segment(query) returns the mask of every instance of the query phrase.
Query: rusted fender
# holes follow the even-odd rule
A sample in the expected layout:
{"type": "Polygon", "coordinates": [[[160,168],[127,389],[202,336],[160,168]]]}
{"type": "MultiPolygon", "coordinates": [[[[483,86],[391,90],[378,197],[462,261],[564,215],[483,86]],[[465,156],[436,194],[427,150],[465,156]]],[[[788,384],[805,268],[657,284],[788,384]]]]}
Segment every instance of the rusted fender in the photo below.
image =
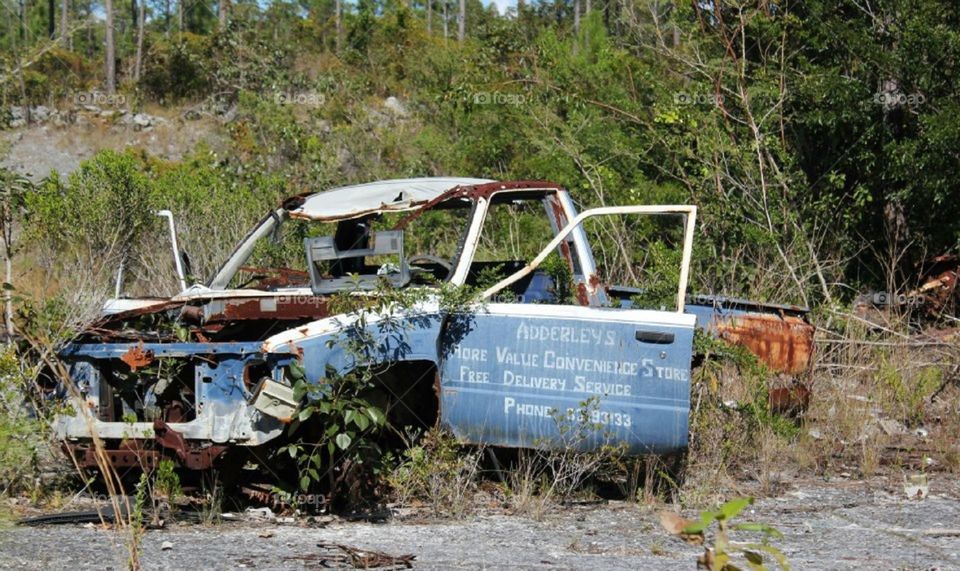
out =
{"type": "Polygon", "coordinates": [[[809,369],[813,352],[814,326],[801,317],[769,314],[748,313],[744,314],[718,317],[711,324],[719,338],[731,343],[743,346],[756,356],[763,363],[775,372],[790,374],[799,374],[809,369]]]}

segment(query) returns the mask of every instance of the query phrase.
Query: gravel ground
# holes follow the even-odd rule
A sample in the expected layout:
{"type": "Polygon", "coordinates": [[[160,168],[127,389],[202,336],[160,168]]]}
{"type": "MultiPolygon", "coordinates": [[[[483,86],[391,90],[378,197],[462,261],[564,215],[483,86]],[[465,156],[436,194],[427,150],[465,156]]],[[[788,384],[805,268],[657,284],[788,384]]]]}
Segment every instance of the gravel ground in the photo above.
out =
{"type": "MultiPolygon", "coordinates": [[[[145,534],[142,559],[146,569],[295,569],[320,567],[318,542],[331,542],[391,553],[416,555],[414,569],[693,569],[701,547],[689,545],[666,533],[659,524],[656,509],[622,502],[557,509],[539,522],[513,515],[499,514],[480,515],[456,522],[392,521],[388,523],[351,523],[337,520],[322,527],[297,524],[235,522],[212,526],[178,524],[145,534]],[[166,541],[173,545],[168,551],[160,548],[166,541]]],[[[844,482],[797,485],[779,497],[760,500],[743,518],[773,524],[786,535],[775,543],[788,557],[794,569],[960,569],[960,490],[954,482],[947,491],[931,486],[931,495],[923,500],[907,500],[897,484],[844,482]]],[[[111,531],[77,525],[0,530],[0,569],[124,569],[123,539],[111,531]]]]}

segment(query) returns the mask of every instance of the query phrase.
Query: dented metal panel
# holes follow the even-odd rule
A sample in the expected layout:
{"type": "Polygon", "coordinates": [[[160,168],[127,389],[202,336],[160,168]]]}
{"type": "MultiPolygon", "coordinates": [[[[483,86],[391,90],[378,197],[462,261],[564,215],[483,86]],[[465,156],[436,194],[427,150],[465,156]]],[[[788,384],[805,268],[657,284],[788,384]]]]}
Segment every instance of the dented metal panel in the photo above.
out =
{"type": "Polygon", "coordinates": [[[355,217],[371,212],[410,210],[427,203],[449,190],[459,186],[470,186],[494,182],[488,179],[450,177],[446,178],[430,178],[402,179],[374,182],[337,188],[306,196],[299,204],[290,210],[290,217],[317,220],[334,220],[355,217]]]}
{"type": "Polygon", "coordinates": [[[511,447],[574,446],[585,449],[623,443],[632,454],[677,452],[687,445],[691,357],[694,315],[636,310],[606,310],[565,306],[493,304],[471,319],[468,333],[448,347],[441,371],[441,420],[461,441],[511,447]],[[581,423],[581,410],[588,414],[587,427],[581,423]]]}
{"type": "Polygon", "coordinates": [[[753,314],[726,317],[716,320],[714,326],[720,338],[746,348],[773,371],[794,374],[807,370],[812,356],[814,327],[799,317],[753,314]]]}
{"type": "Polygon", "coordinates": [[[798,374],[808,370],[812,359],[815,328],[806,320],[803,308],[775,309],[771,312],[762,312],[758,309],[748,310],[738,303],[727,300],[723,303],[704,305],[696,303],[687,305],[687,311],[697,316],[698,326],[731,343],[745,347],[775,373],[798,374]]]}

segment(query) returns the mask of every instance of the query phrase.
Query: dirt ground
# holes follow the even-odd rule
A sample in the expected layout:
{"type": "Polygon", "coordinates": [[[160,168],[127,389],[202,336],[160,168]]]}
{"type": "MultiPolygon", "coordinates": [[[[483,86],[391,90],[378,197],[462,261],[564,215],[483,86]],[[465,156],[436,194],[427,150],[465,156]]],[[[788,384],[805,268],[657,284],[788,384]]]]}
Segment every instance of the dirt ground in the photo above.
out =
{"type": "MultiPolygon", "coordinates": [[[[245,519],[216,525],[174,524],[146,533],[142,558],[145,569],[284,569],[321,568],[323,552],[317,543],[336,543],[398,555],[415,554],[414,569],[695,569],[700,548],[668,534],[659,524],[658,507],[621,502],[555,508],[539,521],[516,515],[489,512],[454,522],[413,517],[395,517],[386,523],[350,522],[337,519],[320,524],[298,520],[286,524],[245,519]]],[[[759,500],[742,519],[774,524],[786,537],[773,543],[787,555],[793,569],[880,569],[903,570],[960,569],[960,484],[946,478],[930,481],[930,496],[920,500],[906,498],[902,482],[890,480],[814,482],[795,483],[779,497],[759,500]]],[[[71,524],[35,528],[15,527],[0,531],[0,569],[121,569],[126,568],[122,536],[96,526],[71,524]]],[[[740,540],[759,539],[745,533],[740,540]]]]}
{"type": "Polygon", "coordinates": [[[123,150],[129,148],[143,149],[152,156],[178,161],[204,141],[212,150],[221,147],[216,121],[209,118],[193,121],[182,121],[174,112],[166,112],[167,118],[150,116],[155,121],[163,121],[143,129],[114,118],[107,119],[90,113],[80,113],[78,120],[69,124],[57,126],[49,122],[0,132],[0,165],[38,181],[55,171],[64,177],[78,168],[81,162],[90,158],[102,149],[123,150]]]}

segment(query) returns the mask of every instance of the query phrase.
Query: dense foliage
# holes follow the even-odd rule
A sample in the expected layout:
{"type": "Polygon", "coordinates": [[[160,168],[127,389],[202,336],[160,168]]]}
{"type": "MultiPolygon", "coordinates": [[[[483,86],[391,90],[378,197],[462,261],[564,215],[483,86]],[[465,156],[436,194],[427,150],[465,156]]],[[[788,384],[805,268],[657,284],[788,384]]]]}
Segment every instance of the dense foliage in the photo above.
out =
{"type": "MultiPolygon", "coordinates": [[[[143,70],[137,82],[132,75],[135,23],[117,3],[118,71],[126,103],[198,109],[224,117],[225,149],[198,148],[182,162],[170,163],[133,152],[101,154],[70,176],[47,179],[26,209],[37,237],[49,244],[83,243],[106,264],[103,242],[159,233],[139,224],[146,207],[171,207],[183,221],[186,247],[195,255],[196,274],[203,278],[247,225],[283,196],[331,185],[396,176],[462,175],[555,180],[569,187],[581,205],[690,202],[702,207],[693,285],[697,290],[812,304],[846,298],[865,288],[910,288],[921,259],[957,248],[960,204],[955,198],[960,126],[956,121],[960,17],[956,3],[933,0],[672,3],[650,0],[584,2],[524,3],[504,16],[474,1],[467,4],[467,38],[456,41],[455,6],[433,2],[428,33],[426,4],[371,0],[345,5],[341,36],[337,39],[333,1],[237,3],[225,28],[217,25],[214,10],[188,10],[181,30],[172,3],[147,3],[143,70]],[[95,231],[107,227],[121,228],[123,236],[95,231]]],[[[48,4],[26,3],[22,35],[14,22],[2,32],[2,102],[69,105],[71,93],[96,88],[102,77],[100,6],[87,0],[69,17],[79,28],[55,43],[45,38],[48,4]]],[[[652,268],[666,256],[654,248],[634,254],[652,268]]],[[[626,225],[608,237],[627,240],[626,225]]]]}

